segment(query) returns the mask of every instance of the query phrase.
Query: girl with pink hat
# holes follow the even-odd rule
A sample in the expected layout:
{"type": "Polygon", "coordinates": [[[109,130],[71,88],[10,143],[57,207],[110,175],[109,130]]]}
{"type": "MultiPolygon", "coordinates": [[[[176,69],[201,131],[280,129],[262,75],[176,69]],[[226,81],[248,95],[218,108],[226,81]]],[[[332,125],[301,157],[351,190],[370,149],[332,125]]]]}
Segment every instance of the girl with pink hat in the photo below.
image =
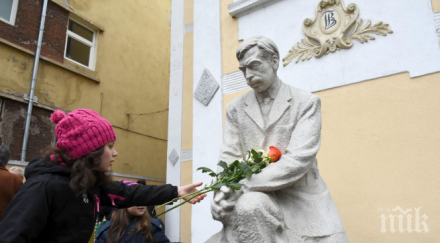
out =
{"type": "MultiPolygon", "coordinates": [[[[26,182],[20,189],[7,208],[0,223],[0,243],[31,242],[40,242],[49,243],[53,242],[74,243],[88,242],[93,232],[96,217],[100,206],[111,206],[117,208],[126,208],[134,206],[159,205],[178,197],[184,196],[195,191],[203,183],[197,183],[179,187],[168,185],[157,186],[151,185],[125,184],[121,182],[114,182],[109,174],[113,162],[118,154],[114,146],[116,135],[110,123],[94,111],[85,109],[78,109],[66,115],[62,110],[56,110],[51,117],[51,121],[57,124],[55,128],[55,134],[57,138],[56,147],[50,146],[43,151],[43,156],[33,159],[28,165],[25,171],[26,182]]],[[[194,204],[201,201],[207,195],[203,195],[189,201],[194,204]]]]}

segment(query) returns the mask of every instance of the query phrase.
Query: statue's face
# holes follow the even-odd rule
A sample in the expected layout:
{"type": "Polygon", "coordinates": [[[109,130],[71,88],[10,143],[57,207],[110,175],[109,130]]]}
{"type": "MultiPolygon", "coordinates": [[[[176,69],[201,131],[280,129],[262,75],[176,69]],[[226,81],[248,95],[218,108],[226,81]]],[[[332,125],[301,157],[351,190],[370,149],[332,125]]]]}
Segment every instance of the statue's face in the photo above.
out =
{"type": "Polygon", "coordinates": [[[263,92],[267,90],[277,79],[277,75],[276,71],[278,66],[278,60],[274,57],[270,59],[264,56],[264,52],[257,47],[259,46],[254,46],[245,53],[243,57],[239,61],[239,68],[243,73],[247,81],[247,84],[257,92],[263,92]]]}

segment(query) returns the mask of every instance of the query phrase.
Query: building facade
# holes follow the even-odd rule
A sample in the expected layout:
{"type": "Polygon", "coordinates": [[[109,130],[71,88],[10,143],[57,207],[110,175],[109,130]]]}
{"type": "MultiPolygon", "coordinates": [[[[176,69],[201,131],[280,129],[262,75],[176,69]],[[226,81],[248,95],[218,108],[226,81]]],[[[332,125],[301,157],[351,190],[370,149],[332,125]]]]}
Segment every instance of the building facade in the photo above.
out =
{"type": "Polygon", "coordinates": [[[123,1],[53,0],[48,1],[41,52],[36,82],[34,102],[27,149],[25,159],[21,161],[22,144],[36,48],[44,1],[20,0],[5,0],[0,5],[0,144],[8,146],[11,151],[12,161],[8,164],[24,166],[34,157],[39,155],[41,149],[55,142],[54,126],[50,121],[50,115],[56,108],[67,112],[81,108],[91,109],[99,113],[113,125],[117,136],[116,148],[119,154],[113,169],[115,173],[115,179],[126,179],[131,180],[146,179],[147,184],[164,184],[166,176],[166,163],[168,107],[170,38],[170,21],[171,1],[123,1]]]}
{"type": "MultiPolygon", "coordinates": [[[[196,169],[202,166],[214,169],[218,161],[226,105],[240,95],[250,90],[238,68],[235,51],[244,39],[258,35],[267,36],[276,42],[282,58],[289,56],[289,51],[306,37],[303,26],[305,18],[316,19],[319,4],[343,3],[345,7],[355,3],[360,13],[356,20],[364,19],[359,25],[363,27],[385,26],[390,31],[370,33],[375,39],[365,37],[362,42],[355,40],[351,48],[336,50],[318,58],[310,56],[310,60],[296,62],[297,57],[278,69],[279,76],[287,84],[312,92],[322,99],[322,139],[318,167],[329,188],[340,213],[347,235],[351,242],[432,242],[440,236],[440,223],[438,201],[438,170],[440,118],[436,111],[440,109],[440,54],[439,50],[440,24],[440,0],[385,1],[371,0],[320,1],[276,0],[184,0],[172,2],[170,98],[170,118],[168,138],[167,182],[184,184],[201,181],[208,183],[212,179],[196,169]],[[199,83],[207,81],[203,78],[206,70],[220,87],[206,106],[197,99],[199,83]]],[[[211,193],[205,201],[194,206],[187,205],[166,215],[167,233],[171,241],[203,242],[221,229],[221,224],[212,219],[210,211],[211,193]]]]}

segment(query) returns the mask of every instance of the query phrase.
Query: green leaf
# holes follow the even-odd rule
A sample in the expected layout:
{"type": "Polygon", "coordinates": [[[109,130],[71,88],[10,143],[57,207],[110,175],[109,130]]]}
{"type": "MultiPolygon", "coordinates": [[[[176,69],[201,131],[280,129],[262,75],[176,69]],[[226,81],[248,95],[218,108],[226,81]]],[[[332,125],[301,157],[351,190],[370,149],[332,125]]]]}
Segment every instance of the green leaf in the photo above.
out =
{"type": "Polygon", "coordinates": [[[252,173],[255,173],[258,169],[259,168],[254,168],[256,167],[252,168],[252,173]]]}
{"type": "Polygon", "coordinates": [[[217,190],[221,188],[221,187],[227,185],[224,183],[217,183],[213,185],[212,188],[217,190]]]}
{"type": "Polygon", "coordinates": [[[237,160],[233,162],[229,167],[230,171],[231,170],[235,168],[239,169],[240,167],[240,162],[237,160]]]}
{"type": "Polygon", "coordinates": [[[259,157],[257,152],[253,149],[252,148],[251,152],[253,156],[254,159],[259,157]]]}
{"type": "Polygon", "coordinates": [[[224,175],[225,175],[225,171],[221,172],[217,175],[220,176],[220,177],[224,175]]]}
{"type": "Polygon", "coordinates": [[[252,175],[253,175],[252,170],[248,170],[246,173],[246,177],[248,180],[251,179],[252,175]]]}
{"type": "Polygon", "coordinates": [[[243,186],[243,184],[237,183],[233,183],[229,184],[229,187],[235,189],[236,190],[240,190],[241,186],[243,186]]]}
{"type": "Polygon", "coordinates": [[[263,159],[261,157],[259,158],[254,159],[255,163],[260,163],[263,159]]]}
{"type": "Polygon", "coordinates": [[[226,162],[222,161],[221,160],[218,164],[218,166],[221,166],[226,172],[228,170],[228,166],[226,162]]]}
{"type": "Polygon", "coordinates": [[[196,170],[202,170],[202,173],[211,172],[215,173],[212,171],[212,170],[206,167],[200,167],[196,170]]]}
{"type": "Polygon", "coordinates": [[[216,173],[212,172],[208,174],[212,177],[216,177],[218,175],[216,173]]]}
{"type": "Polygon", "coordinates": [[[244,173],[246,173],[250,168],[246,163],[242,162],[241,165],[241,167],[244,173]]]}

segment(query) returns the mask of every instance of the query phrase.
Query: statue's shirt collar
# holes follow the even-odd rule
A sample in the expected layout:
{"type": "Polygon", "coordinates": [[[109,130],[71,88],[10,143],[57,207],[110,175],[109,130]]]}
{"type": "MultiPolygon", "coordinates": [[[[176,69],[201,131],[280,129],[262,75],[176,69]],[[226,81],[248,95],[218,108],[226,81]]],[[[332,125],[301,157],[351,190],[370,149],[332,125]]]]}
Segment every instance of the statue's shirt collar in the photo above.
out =
{"type": "Polygon", "coordinates": [[[279,79],[273,83],[266,91],[260,93],[255,91],[256,97],[259,103],[262,103],[265,98],[269,97],[272,99],[270,100],[275,100],[276,97],[281,86],[281,80],[279,79]]]}

